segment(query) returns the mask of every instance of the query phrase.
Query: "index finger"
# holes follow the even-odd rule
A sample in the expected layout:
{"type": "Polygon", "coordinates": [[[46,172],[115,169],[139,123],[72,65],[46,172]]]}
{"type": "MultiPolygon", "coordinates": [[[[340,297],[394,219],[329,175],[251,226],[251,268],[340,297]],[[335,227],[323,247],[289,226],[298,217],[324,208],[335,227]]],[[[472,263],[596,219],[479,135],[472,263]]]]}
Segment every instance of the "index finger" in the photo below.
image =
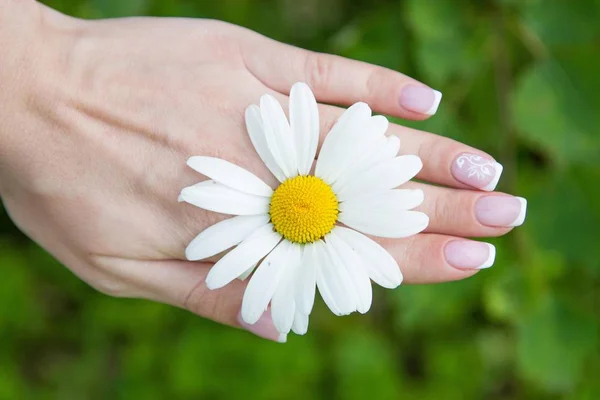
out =
{"type": "Polygon", "coordinates": [[[269,88],[281,93],[288,94],[293,84],[301,81],[308,84],[319,102],[332,104],[349,105],[360,101],[368,103],[376,112],[413,120],[423,120],[434,114],[437,110],[443,94],[414,79],[396,71],[379,66],[334,55],[309,51],[281,43],[261,36],[257,36],[241,49],[245,65],[254,76],[269,88]]]}

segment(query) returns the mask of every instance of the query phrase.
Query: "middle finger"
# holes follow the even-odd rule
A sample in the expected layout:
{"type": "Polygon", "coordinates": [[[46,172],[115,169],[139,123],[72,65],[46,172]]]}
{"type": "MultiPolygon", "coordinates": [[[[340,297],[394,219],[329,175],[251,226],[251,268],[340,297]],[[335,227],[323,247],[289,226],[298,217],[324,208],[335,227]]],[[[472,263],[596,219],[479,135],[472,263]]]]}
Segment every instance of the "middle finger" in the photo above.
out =
{"type": "Polygon", "coordinates": [[[422,211],[429,216],[429,225],[424,232],[437,233],[467,237],[491,237],[500,236],[507,233],[514,227],[521,225],[525,219],[527,202],[524,198],[496,192],[490,193],[486,192],[440,187],[417,182],[409,182],[402,186],[407,189],[421,189],[424,193],[424,202],[414,210],[422,211]]]}

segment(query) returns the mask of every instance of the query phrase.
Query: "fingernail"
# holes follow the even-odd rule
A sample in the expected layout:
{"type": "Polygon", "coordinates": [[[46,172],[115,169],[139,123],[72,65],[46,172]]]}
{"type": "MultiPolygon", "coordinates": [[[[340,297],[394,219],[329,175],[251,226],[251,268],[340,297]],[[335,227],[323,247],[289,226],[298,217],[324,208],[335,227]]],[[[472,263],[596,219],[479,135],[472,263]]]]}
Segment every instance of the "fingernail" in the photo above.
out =
{"type": "Polygon", "coordinates": [[[494,263],[496,252],[495,246],[491,244],[477,241],[459,240],[455,240],[447,243],[444,250],[446,261],[453,267],[459,269],[483,269],[491,267],[494,263]]]}
{"type": "Polygon", "coordinates": [[[469,186],[486,191],[493,191],[497,185],[503,170],[503,166],[492,159],[479,155],[467,153],[462,153],[454,161],[451,168],[451,172],[455,179],[469,186]]]}
{"type": "Polygon", "coordinates": [[[436,113],[442,97],[442,93],[426,86],[418,85],[407,85],[402,88],[399,98],[400,105],[405,109],[415,112],[430,115],[432,115],[436,113]]]}
{"type": "Polygon", "coordinates": [[[265,339],[281,343],[285,343],[287,340],[287,334],[280,334],[275,327],[272,320],[270,310],[266,310],[262,315],[256,323],[252,325],[246,323],[242,318],[240,313],[238,314],[237,319],[241,327],[254,334],[265,339]]]}
{"type": "Polygon", "coordinates": [[[510,196],[506,195],[499,195],[497,196],[492,195],[479,198],[475,205],[475,215],[477,220],[482,224],[487,226],[504,227],[513,227],[522,225],[526,216],[527,204],[527,200],[521,197],[510,196]]]}

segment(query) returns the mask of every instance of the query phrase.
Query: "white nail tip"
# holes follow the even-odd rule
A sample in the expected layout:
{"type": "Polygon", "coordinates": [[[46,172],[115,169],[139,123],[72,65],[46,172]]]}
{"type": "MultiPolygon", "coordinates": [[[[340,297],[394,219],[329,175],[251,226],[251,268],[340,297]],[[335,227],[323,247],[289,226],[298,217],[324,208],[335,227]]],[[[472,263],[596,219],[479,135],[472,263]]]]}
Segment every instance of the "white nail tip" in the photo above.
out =
{"type": "Polygon", "coordinates": [[[487,191],[494,191],[499,181],[503,171],[503,167],[500,163],[496,162],[494,167],[495,173],[494,177],[491,182],[480,190],[487,191]]]}
{"type": "Polygon", "coordinates": [[[432,89],[434,93],[434,101],[432,105],[425,113],[425,114],[430,115],[432,115],[436,113],[442,98],[442,93],[439,91],[432,89]]]}
{"type": "Polygon", "coordinates": [[[282,343],[286,343],[287,341],[287,334],[285,334],[281,333],[280,335],[279,333],[279,336],[277,340],[277,342],[282,343]]]}
{"type": "Polygon", "coordinates": [[[517,198],[520,202],[521,205],[520,212],[517,218],[510,224],[509,225],[510,227],[514,227],[522,225],[526,217],[527,205],[527,201],[526,199],[521,197],[517,197],[517,198]]]}
{"type": "Polygon", "coordinates": [[[476,269],[485,269],[490,267],[494,264],[496,253],[496,249],[494,245],[488,243],[484,243],[488,246],[489,251],[487,260],[476,269]]]}

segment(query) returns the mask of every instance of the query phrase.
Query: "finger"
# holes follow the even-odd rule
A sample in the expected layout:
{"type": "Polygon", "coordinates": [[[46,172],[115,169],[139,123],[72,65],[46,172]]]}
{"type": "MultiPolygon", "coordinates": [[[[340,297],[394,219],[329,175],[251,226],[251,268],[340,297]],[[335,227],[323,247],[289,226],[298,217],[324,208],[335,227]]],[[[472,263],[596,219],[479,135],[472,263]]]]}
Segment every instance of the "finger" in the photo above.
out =
{"type": "Polygon", "coordinates": [[[468,237],[493,237],[503,235],[510,231],[513,227],[521,225],[525,220],[527,202],[523,198],[501,193],[489,193],[475,191],[445,188],[416,182],[410,182],[401,187],[409,189],[421,189],[424,193],[424,202],[415,209],[423,212],[429,216],[429,224],[425,231],[431,233],[440,233],[468,237]]]}
{"type": "Polygon", "coordinates": [[[392,124],[391,123],[389,133],[401,137],[401,143],[400,154],[417,154],[423,161],[423,168],[416,178],[451,187],[476,189],[486,191],[494,191],[500,179],[504,167],[487,153],[449,138],[392,124]]]}
{"type": "MultiPolygon", "coordinates": [[[[393,124],[389,124],[387,135],[395,135],[401,139],[400,154],[414,154],[419,156],[423,162],[423,168],[415,178],[442,185],[459,188],[476,189],[486,191],[493,191],[496,187],[502,174],[503,168],[501,164],[495,161],[493,157],[482,151],[449,138],[393,124]]],[[[338,107],[326,105],[320,105],[320,146],[327,135],[344,110],[338,107]]]]}
{"type": "Polygon", "coordinates": [[[285,342],[286,336],[280,334],[273,325],[270,312],[265,312],[255,324],[251,325],[246,324],[240,317],[241,304],[246,283],[236,279],[228,285],[218,290],[209,290],[204,283],[207,274],[213,264],[173,260],[167,261],[144,261],[121,259],[110,259],[104,258],[100,263],[110,269],[112,274],[119,278],[119,282],[127,282],[130,288],[128,297],[145,298],[185,309],[201,316],[226,325],[247,330],[260,337],[277,342],[285,342]]]}
{"type": "MultiPolygon", "coordinates": [[[[218,290],[209,290],[204,283],[207,273],[213,264],[181,261],[140,261],[103,257],[99,263],[112,270],[111,274],[130,285],[129,294],[121,292],[124,297],[141,297],[183,308],[214,321],[231,326],[245,329],[261,337],[278,342],[285,342],[287,336],[278,334],[274,326],[269,312],[264,312],[259,321],[253,325],[244,324],[239,316],[243,294],[246,284],[237,280],[218,290]]],[[[404,276],[404,283],[436,283],[463,279],[474,275],[479,269],[488,268],[493,264],[495,257],[495,249],[493,245],[450,236],[431,234],[420,234],[403,240],[379,240],[382,246],[396,259],[404,276]]]]}
{"type": "MultiPolygon", "coordinates": [[[[485,191],[494,191],[499,181],[504,167],[487,153],[449,138],[430,133],[409,128],[390,123],[387,135],[395,135],[401,139],[400,154],[414,154],[420,157],[423,162],[423,167],[415,178],[433,183],[451,187],[466,189],[475,189],[485,191]]],[[[330,130],[345,110],[339,107],[319,104],[320,128],[319,149],[330,130]]],[[[267,91],[278,100],[287,114],[289,98],[274,91],[267,91]]]]}
{"type": "Polygon", "coordinates": [[[300,81],[308,83],[319,102],[348,105],[361,101],[367,103],[377,112],[414,120],[426,119],[437,111],[442,94],[412,78],[395,71],[382,67],[333,55],[309,51],[258,36],[256,40],[250,40],[242,50],[245,65],[252,74],[267,86],[281,93],[288,94],[293,84],[300,81]]]}
{"type": "MultiPolygon", "coordinates": [[[[434,283],[464,279],[474,274],[477,270],[490,267],[494,263],[495,247],[490,244],[452,236],[433,234],[420,234],[404,239],[376,239],[396,259],[404,275],[404,282],[409,283],[434,283]]],[[[146,275],[147,287],[157,294],[158,300],[187,309],[197,314],[228,325],[240,327],[238,316],[246,283],[236,280],[219,290],[208,290],[204,284],[204,280],[212,264],[174,261],[170,262],[145,263],[132,273],[138,276],[143,271],[146,275]]],[[[272,340],[278,340],[277,332],[273,331],[275,336],[268,336],[272,340]]],[[[265,313],[268,319],[270,322],[270,313],[265,313]]]]}
{"type": "Polygon", "coordinates": [[[396,240],[389,239],[378,240],[383,247],[392,254],[398,263],[403,274],[405,283],[415,284],[434,283],[452,281],[467,278],[475,274],[478,270],[491,267],[495,259],[495,247],[490,244],[451,236],[432,234],[420,234],[406,239],[396,240]]]}

